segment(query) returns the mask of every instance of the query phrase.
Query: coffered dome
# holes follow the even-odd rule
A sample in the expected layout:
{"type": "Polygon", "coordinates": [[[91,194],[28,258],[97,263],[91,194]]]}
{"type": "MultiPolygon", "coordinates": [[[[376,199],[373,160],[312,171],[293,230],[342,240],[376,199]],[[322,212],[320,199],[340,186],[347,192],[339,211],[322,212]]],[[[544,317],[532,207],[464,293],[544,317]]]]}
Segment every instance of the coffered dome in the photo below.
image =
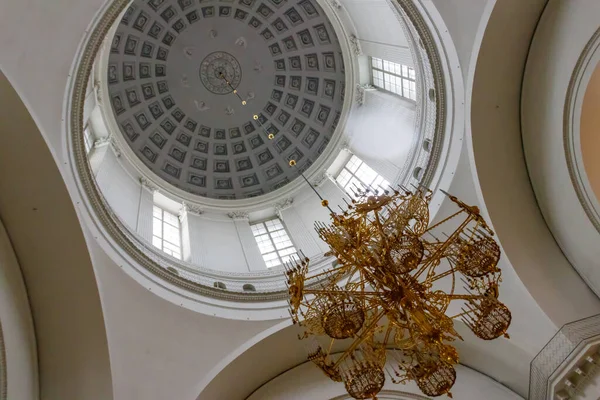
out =
{"type": "Polygon", "coordinates": [[[298,170],[288,167],[289,160],[297,160],[300,170],[306,169],[324,152],[339,121],[344,100],[345,78],[342,51],[335,33],[320,6],[313,0],[241,0],[235,1],[151,0],[135,0],[125,12],[112,40],[107,79],[112,109],[125,140],[141,161],[155,174],[174,186],[193,194],[220,199],[239,199],[258,196],[282,187],[298,176],[298,170]]]}

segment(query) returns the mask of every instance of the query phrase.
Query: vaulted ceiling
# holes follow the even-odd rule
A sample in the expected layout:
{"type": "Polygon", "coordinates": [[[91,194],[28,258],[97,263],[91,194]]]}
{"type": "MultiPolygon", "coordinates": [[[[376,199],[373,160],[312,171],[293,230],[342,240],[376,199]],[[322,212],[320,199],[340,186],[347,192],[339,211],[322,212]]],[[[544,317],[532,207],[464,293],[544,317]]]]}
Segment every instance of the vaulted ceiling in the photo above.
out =
{"type": "Polygon", "coordinates": [[[238,2],[205,3],[189,0],[136,0],[125,12],[112,39],[107,78],[113,111],[127,142],[147,167],[172,185],[198,195],[221,199],[236,199],[259,196],[283,186],[298,176],[298,170],[288,167],[289,160],[296,160],[301,170],[308,167],[325,150],[339,121],[344,97],[345,74],[342,53],[337,37],[322,8],[313,0],[287,2],[280,0],[242,0],[238,2]]]}

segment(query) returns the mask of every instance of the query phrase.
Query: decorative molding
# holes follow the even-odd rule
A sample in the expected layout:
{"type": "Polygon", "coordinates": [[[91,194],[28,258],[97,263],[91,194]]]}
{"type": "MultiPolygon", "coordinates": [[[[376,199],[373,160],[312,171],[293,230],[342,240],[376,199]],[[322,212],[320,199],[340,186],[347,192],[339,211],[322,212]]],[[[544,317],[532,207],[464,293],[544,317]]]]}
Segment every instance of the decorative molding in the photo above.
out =
{"type": "Polygon", "coordinates": [[[182,210],[183,212],[195,215],[201,215],[205,212],[203,208],[197,205],[188,203],[189,202],[183,202],[182,205],[182,210]]]}
{"type": "Polygon", "coordinates": [[[313,187],[319,187],[327,180],[332,178],[331,174],[324,172],[324,173],[318,176],[314,179],[313,178],[312,183],[313,187]]]}
{"type": "Polygon", "coordinates": [[[350,144],[348,140],[344,140],[341,144],[340,149],[342,151],[346,151],[353,154],[353,152],[351,148],[350,149],[350,144]]]}
{"type": "MultiPolygon", "coordinates": [[[[93,65],[108,33],[123,11],[129,4],[130,0],[114,0],[105,6],[96,19],[76,60],[69,83],[70,96],[65,109],[65,116],[68,120],[67,131],[71,161],[76,172],[77,184],[88,202],[92,216],[104,235],[130,257],[134,268],[144,270],[154,277],[184,291],[210,299],[240,302],[279,301],[287,299],[287,292],[281,278],[282,268],[276,268],[255,273],[244,273],[217,271],[172,258],[159,251],[125,226],[107,203],[96,182],[88,161],[83,136],[83,121],[85,96],[93,65]],[[260,282],[256,292],[243,292],[241,284],[251,278],[255,284],[260,282]],[[215,289],[211,284],[218,279],[227,282],[228,291],[215,289]]],[[[427,159],[426,176],[423,183],[428,183],[434,175],[444,139],[446,103],[445,96],[444,74],[441,68],[441,59],[431,35],[422,17],[410,0],[387,0],[396,5],[400,4],[413,19],[419,21],[417,30],[425,35],[423,52],[430,55],[429,59],[433,83],[436,89],[436,100],[437,113],[433,113],[432,123],[435,128],[432,153],[427,159]]],[[[337,150],[352,101],[346,101],[339,125],[330,146],[337,150]]],[[[331,258],[321,255],[311,259],[315,272],[331,267],[331,258]]],[[[309,178],[313,178],[324,162],[332,162],[337,154],[332,151],[324,161],[313,164],[309,178]]],[[[278,196],[293,192],[297,188],[290,183],[278,196]]],[[[330,0],[329,4],[335,9],[341,8],[339,1],[330,0]]],[[[355,61],[351,57],[345,68],[355,68],[355,61]]],[[[244,206],[256,207],[258,203],[247,200],[244,206]]],[[[348,57],[349,43],[342,49],[348,57]]],[[[216,206],[211,202],[207,201],[208,208],[216,206]]],[[[157,190],[153,184],[150,190],[157,190]]],[[[354,76],[350,70],[348,76],[354,76]]],[[[107,90],[104,84],[101,90],[107,90]]],[[[125,151],[128,160],[130,154],[125,151]]],[[[344,27],[338,27],[342,32],[344,27]]]]}
{"type": "Polygon", "coordinates": [[[112,133],[109,137],[109,141],[112,148],[117,158],[120,158],[122,154],[117,141],[116,140],[114,135],[112,133]]]}
{"type": "Polygon", "coordinates": [[[578,357],[585,357],[584,354],[579,354],[590,341],[594,340],[600,343],[600,314],[570,323],[564,325],[544,347],[536,356],[531,363],[529,393],[528,400],[545,400],[552,397],[549,391],[551,381],[555,378],[554,374],[561,367],[578,357]]]}
{"type": "Polygon", "coordinates": [[[157,192],[159,191],[159,187],[154,184],[154,183],[143,177],[140,177],[139,180],[142,186],[143,187],[148,190],[152,192],[157,192]]]}
{"type": "Polygon", "coordinates": [[[356,86],[355,97],[355,101],[358,106],[360,106],[364,105],[365,101],[365,89],[363,86],[359,85],[356,86]]]}
{"type": "Polygon", "coordinates": [[[568,171],[577,196],[581,205],[590,221],[600,234],[600,210],[596,210],[593,200],[594,194],[588,192],[583,182],[581,169],[578,165],[574,141],[574,120],[580,118],[580,115],[575,115],[575,102],[578,91],[586,89],[581,87],[581,81],[586,70],[590,67],[589,63],[591,58],[600,46],[600,27],[588,42],[582,52],[573,71],[569,84],[567,92],[564,110],[563,139],[564,148],[568,171]]]}
{"type": "MultiPolygon", "coordinates": [[[[387,0],[395,13],[409,42],[409,46],[417,74],[417,114],[415,120],[419,122],[418,130],[423,133],[415,145],[420,146],[423,139],[432,139],[433,143],[431,154],[420,153],[417,161],[426,171],[420,183],[425,186],[429,186],[436,172],[441,155],[445,136],[447,117],[447,98],[444,70],[442,64],[442,57],[434,39],[433,35],[426,22],[413,0],[387,0]],[[435,89],[435,102],[431,104],[424,100],[430,88],[435,89]]],[[[408,174],[415,167],[420,165],[413,165],[408,174]]],[[[416,183],[411,181],[406,183],[416,183]]]]}
{"type": "Polygon", "coordinates": [[[578,362],[569,372],[565,378],[560,383],[558,390],[555,390],[556,396],[559,400],[569,400],[584,399],[586,390],[592,381],[600,376],[600,352],[596,351],[591,354],[584,357],[583,361],[578,362]]]}
{"type": "Polygon", "coordinates": [[[8,400],[7,393],[7,366],[6,351],[3,333],[2,326],[0,322],[0,400],[8,400]]]}
{"type": "Polygon", "coordinates": [[[328,0],[329,5],[335,10],[340,10],[342,7],[342,5],[340,1],[338,0],[328,0]]]}
{"type": "Polygon", "coordinates": [[[358,84],[360,85],[356,85],[356,93],[355,100],[359,106],[364,105],[365,99],[365,92],[368,90],[376,90],[375,86],[374,86],[370,84],[358,84]]]}
{"type": "Polygon", "coordinates": [[[104,100],[102,96],[101,86],[101,82],[97,79],[95,79],[93,84],[93,88],[97,103],[100,105],[102,105],[104,100]]]}
{"type": "Polygon", "coordinates": [[[249,216],[248,212],[244,211],[236,211],[226,214],[235,221],[247,221],[249,220],[249,216]]]}
{"type": "Polygon", "coordinates": [[[362,49],[361,47],[360,40],[356,35],[352,34],[349,36],[349,40],[350,44],[355,56],[359,56],[363,55],[362,49]]]}
{"type": "Polygon", "coordinates": [[[94,142],[93,147],[97,149],[108,145],[109,143],[110,145],[110,138],[109,136],[105,136],[98,139],[94,142]]]}
{"type": "Polygon", "coordinates": [[[275,213],[282,219],[281,212],[293,206],[293,198],[287,198],[283,200],[274,204],[275,213]]]}

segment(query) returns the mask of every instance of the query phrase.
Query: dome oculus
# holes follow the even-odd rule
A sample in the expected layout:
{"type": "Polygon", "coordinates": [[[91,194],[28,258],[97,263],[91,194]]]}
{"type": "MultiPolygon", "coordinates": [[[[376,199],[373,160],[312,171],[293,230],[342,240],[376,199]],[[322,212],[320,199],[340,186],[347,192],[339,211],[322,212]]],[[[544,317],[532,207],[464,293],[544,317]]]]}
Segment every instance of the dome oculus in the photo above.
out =
{"type": "Polygon", "coordinates": [[[118,25],[110,50],[107,79],[112,111],[126,142],[148,168],[170,184],[193,194],[221,199],[238,199],[259,196],[284,186],[315,161],[327,146],[339,121],[344,99],[344,59],[336,36],[321,7],[312,0],[239,0],[232,2],[177,0],[134,0],[118,25]],[[299,170],[288,167],[289,160],[298,161],[299,170]]]}

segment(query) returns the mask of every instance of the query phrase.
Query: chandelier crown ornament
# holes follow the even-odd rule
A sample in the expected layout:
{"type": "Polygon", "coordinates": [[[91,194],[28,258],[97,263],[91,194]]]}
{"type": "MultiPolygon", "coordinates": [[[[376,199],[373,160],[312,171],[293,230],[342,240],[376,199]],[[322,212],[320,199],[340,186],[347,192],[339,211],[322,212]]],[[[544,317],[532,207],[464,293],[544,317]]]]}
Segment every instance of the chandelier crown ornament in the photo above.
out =
{"type": "Polygon", "coordinates": [[[491,340],[505,335],[511,321],[511,311],[498,300],[502,273],[498,267],[500,249],[477,207],[467,205],[454,196],[444,192],[457,207],[455,213],[435,224],[430,223],[429,205],[433,193],[424,187],[412,191],[402,187],[397,189],[354,186],[352,199],[340,213],[334,212],[314,188],[322,203],[330,212],[331,224],[316,222],[315,227],[319,237],[331,247],[327,254],[335,257],[334,268],[311,276],[309,267],[310,261],[303,253],[285,265],[289,292],[290,314],[293,322],[305,329],[299,339],[312,342],[308,359],[315,363],[331,380],[343,382],[349,395],[356,399],[375,399],[385,383],[387,373],[393,383],[415,382],[426,396],[450,395],[456,378],[455,366],[460,360],[452,342],[462,339],[454,328],[454,319],[461,319],[480,339],[491,340]],[[345,341],[346,350],[340,353],[332,350],[336,341],[345,341]],[[440,230],[444,227],[452,227],[452,234],[446,235],[440,230]]]}

